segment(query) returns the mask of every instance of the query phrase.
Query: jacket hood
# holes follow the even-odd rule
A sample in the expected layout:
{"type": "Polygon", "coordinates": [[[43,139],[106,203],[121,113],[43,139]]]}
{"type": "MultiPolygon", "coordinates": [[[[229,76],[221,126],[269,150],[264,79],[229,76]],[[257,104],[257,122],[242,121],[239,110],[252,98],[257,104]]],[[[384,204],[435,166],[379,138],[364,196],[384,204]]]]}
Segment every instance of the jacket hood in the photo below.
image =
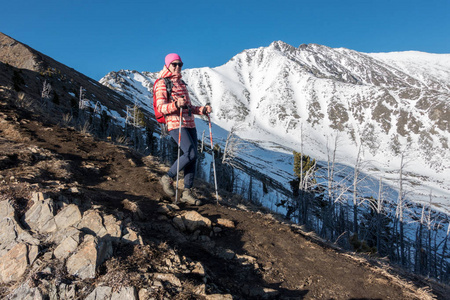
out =
{"type": "Polygon", "coordinates": [[[170,78],[168,77],[180,78],[182,77],[180,73],[180,75],[174,75],[165,65],[164,67],[160,72],[158,77],[161,78],[170,78]]]}

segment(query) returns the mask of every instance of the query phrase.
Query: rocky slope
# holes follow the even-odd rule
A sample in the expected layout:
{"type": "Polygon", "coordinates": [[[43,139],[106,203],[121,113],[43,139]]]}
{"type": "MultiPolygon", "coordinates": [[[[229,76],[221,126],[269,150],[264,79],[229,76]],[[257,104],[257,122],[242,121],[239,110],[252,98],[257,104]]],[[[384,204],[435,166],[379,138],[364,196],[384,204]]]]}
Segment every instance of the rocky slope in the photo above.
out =
{"type": "MultiPolygon", "coordinates": [[[[60,114],[70,112],[75,115],[82,107],[79,102],[83,101],[83,105],[86,110],[100,112],[105,111],[111,118],[111,122],[123,125],[127,115],[127,107],[132,107],[134,103],[120,94],[100,84],[96,81],[59,62],[0,32],[0,82],[5,88],[12,83],[11,90],[16,92],[23,91],[26,97],[22,102],[26,103],[28,98],[41,99],[39,106],[47,110],[54,109],[54,105],[46,105],[43,97],[44,84],[49,86],[50,90],[46,98],[50,104],[56,104],[58,109],[54,114],[60,114]]],[[[146,114],[147,119],[151,122],[150,114],[146,114]]],[[[5,94],[11,89],[4,89],[5,94]]]]}
{"type": "Polygon", "coordinates": [[[331,245],[327,245],[295,225],[290,224],[275,216],[241,204],[238,197],[221,193],[221,203],[217,206],[213,193],[213,188],[201,182],[197,182],[198,191],[205,205],[196,207],[175,204],[162,193],[158,180],[167,168],[151,157],[145,157],[123,146],[115,145],[52,123],[10,104],[9,99],[2,98],[0,108],[1,155],[0,160],[0,222],[1,226],[0,261],[1,298],[13,299],[120,299],[351,299],[360,298],[393,299],[445,299],[449,288],[389,267],[381,261],[344,252],[331,245]]]}

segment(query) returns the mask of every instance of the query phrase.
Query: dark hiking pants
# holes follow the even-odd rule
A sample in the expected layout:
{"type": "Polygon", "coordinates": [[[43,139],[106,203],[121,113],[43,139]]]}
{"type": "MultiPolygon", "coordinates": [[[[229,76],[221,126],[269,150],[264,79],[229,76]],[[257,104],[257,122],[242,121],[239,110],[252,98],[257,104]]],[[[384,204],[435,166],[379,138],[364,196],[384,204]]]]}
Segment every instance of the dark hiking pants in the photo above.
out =
{"type": "MultiPolygon", "coordinates": [[[[179,157],[179,171],[184,170],[184,189],[190,188],[193,186],[195,174],[197,155],[198,157],[197,146],[197,133],[196,128],[181,128],[181,138],[180,147],[183,154],[179,157]]],[[[168,172],[168,176],[175,179],[177,172],[177,161],[175,161],[168,172]]],[[[179,128],[169,131],[170,135],[175,141],[178,145],[179,128]]]]}

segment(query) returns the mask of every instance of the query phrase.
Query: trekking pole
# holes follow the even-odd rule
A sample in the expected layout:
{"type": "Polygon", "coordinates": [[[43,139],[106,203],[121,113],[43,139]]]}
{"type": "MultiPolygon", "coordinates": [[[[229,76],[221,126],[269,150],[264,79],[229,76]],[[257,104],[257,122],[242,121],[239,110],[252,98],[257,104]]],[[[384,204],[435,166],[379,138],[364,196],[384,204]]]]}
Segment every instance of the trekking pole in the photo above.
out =
{"type": "Polygon", "coordinates": [[[181,106],[180,109],[180,121],[179,128],[178,145],[177,164],[177,170],[176,183],[176,187],[175,204],[177,204],[178,196],[178,190],[179,172],[179,161],[180,157],[181,141],[181,137],[182,119],[182,112],[183,108],[181,106]]]}
{"type": "Polygon", "coordinates": [[[217,202],[218,205],[219,203],[219,199],[217,185],[217,181],[215,164],[214,151],[213,146],[213,142],[211,126],[211,122],[209,114],[207,114],[209,123],[210,140],[211,146],[212,156],[213,164],[214,180],[215,186],[215,190],[217,202]]]}

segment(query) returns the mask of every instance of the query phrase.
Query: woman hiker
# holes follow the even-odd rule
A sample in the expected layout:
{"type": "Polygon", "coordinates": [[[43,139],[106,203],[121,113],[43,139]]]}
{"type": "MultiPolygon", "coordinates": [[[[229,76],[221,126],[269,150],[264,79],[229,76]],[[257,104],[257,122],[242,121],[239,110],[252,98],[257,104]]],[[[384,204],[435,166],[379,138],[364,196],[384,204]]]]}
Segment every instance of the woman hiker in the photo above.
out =
{"type": "MultiPolygon", "coordinates": [[[[184,170],[184,188],[180,202],[183,202],[194,205],[201,205],[201,201],[195,198],[192,192],[195,174],[197,155],[197,131],[196,131],[194,114],[204,115],[211,113],[211,108],[209,105],[203,106],[192,106],[186,85],[181,79],[181,71],[183,63],[179,55],[172,52],[165,57],[165,64],[163,69],[158,76],[161,78],[168,78],[172,83],[172,88],[171,95],[167,95],[165,80],[159,80],[155,83],[154,92],[156,96],[156,108],[165,118],[169,134],[175,141],[178,144],[180,126],[180,108],[182,108],[182,117],[180,147],[183,153],[179,158],[179,171],[184,170]]],[[[177,161],[175,161],[168,172],[162,177],[160,181],[164,191],[168,195],[172,197],[176,194],[173,187],[173,178],[177,176],[177,161]]]]}

